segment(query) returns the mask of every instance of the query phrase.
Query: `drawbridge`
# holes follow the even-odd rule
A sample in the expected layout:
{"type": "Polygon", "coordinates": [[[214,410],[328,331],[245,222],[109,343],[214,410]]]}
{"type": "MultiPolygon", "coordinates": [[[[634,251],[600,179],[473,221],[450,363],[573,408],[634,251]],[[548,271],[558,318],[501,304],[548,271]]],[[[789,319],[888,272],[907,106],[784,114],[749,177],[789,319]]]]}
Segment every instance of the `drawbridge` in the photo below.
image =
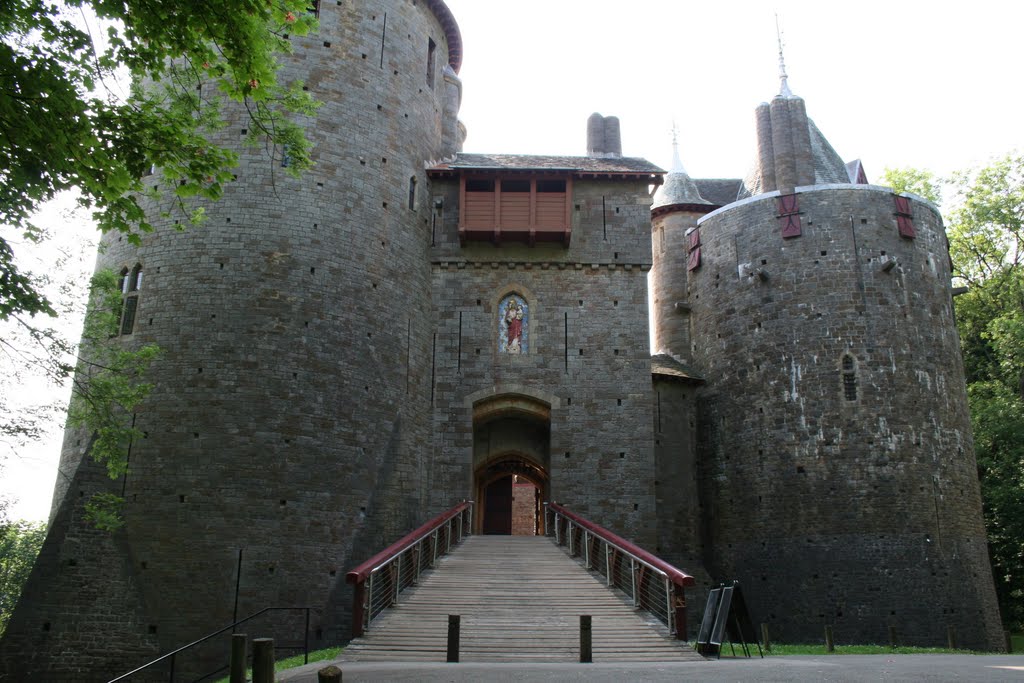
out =
{"type": "Polygon", "coordinates": [[[458,662],[581,662],[581,616],[590,616],[589,642],[594,662],[681,661],[701,659],[677,633],[685,631],[685,601],[681,589],[694,581],[689,576],[561,508],[548,509],[550,536],[468,536],[468,507],[454,509],[431,530],[428,524],[347,575],[355,587],[355,636],[342,655],[346,661],[442,662],[451,657],[449,614],[458,617],[458,662]]]}

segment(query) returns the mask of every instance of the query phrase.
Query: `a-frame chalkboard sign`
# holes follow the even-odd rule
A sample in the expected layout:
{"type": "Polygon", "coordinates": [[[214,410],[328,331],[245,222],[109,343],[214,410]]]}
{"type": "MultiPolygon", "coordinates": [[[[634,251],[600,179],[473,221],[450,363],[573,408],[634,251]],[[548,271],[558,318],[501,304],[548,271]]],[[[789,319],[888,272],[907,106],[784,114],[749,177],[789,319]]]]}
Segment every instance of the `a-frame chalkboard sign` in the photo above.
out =
{"type": "Polygon", "coordinates": [[[710,591],[697,640],[697,652],[704,656],[721,656],[721,646],[727,637],[735,657],[734,643],[740,643],[745,656],[751,657],[749,644],[756,644],[759,655],[763,657],[755,630],[738,581],[732,581],[731,585],[723,584],[719,587],[710,591]]]}

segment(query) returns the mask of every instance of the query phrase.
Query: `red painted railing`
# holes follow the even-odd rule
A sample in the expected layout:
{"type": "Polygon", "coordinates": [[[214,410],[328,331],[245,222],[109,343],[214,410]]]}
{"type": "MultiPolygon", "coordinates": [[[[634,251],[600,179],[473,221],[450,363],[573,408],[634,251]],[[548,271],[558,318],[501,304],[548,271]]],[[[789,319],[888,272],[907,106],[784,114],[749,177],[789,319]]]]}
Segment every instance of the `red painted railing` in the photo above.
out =
{"type": "Polygon", "coordinates": [[[556,503],[546,503],[546,527],[548,535],[552,535],[558,545],[566,545],[570,556],[580,556],[585,566],[603,575],[609,586],[621,589],[632,599],[635,606],[647,610],[668,626],[677,639],[683,640],[687,638],[685,587],[696,585],[693,577],[628,541],[556,503]]]}
{"type": "Polygon", "coordinates": [[[352,628],[352,638],[361,636],[380,612],[398,602],[400,593],[407,587],[415,585],[421,572],[425,569],[433,567],[438,557],[445,554],[472,531],[472,501],[462,503],[439,515],[347,573],[346,581],[354,586],[352,628]]]}

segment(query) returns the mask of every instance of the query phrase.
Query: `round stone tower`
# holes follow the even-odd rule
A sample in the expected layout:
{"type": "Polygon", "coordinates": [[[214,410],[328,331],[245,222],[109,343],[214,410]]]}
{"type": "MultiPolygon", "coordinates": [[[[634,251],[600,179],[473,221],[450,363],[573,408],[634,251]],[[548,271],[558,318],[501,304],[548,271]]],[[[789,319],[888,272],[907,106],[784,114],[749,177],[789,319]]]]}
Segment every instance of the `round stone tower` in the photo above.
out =
{"type": "Polygon", "coordinates": [[[651,209],[652,223],[652,267],[649,278],[652,299],[653,333],[652,347],[655,354],[666,353],[685,363],[690,357],[689,324],[689,306],[686,295],[687,269],[699,267],[699,251],[691,258],[679,258],[680,250],[693,251],[685,248],[696,231],[698,220],[717,206],[703,198],[682,164],[678,150],[678,143],[673,141],[673,166],[662,185],[656,191],[651,209]]]}
{"type": "MultiPolygon", "coordinates": [[[[156,343],[163,351],[146,378],[155,388],[132,419],[144,437],[131,445],[129,474],[112,486],[125,500],[123,529],[109,538],[88,529],[81,519],[81,502],[108,486],[85,455],[89,438],[69,431],[63,452],[48,547],[37,573],[42,589],[21,618],[30,637],[9,646],[46,654],[48,671],[21,668],[21,674],[48,680],[103,679],[270,605],[310,605],[312,643],[335,643],[347,636],[349,600],[343,577],[348,568],[427,517],[424,468],[429,431],[431,323],[427,163],[457,152],[463,132],[457,121],[461,40],[453,15],[442,1],[376,0],[372,2],[319,3],[320,30],[306,37],[294,37],[281,80],[301,79],[323,105],[305,126],[316,166],[297,180],[286,175],[287,151],[245,145],[247,120],[239,115],[218,135],[242,155],[236,178],[220,201],[206,205],[206,224],[179,232],[176,217],[151,217],[157,228],[135,248],[119,235],[106,235],[97,266],[127,272],[133,320],[124,322],[118,344],[156,343]],[[95,619],[97,603],[111,616],[109,625],[95,619]],[[118,644],[98,655],[96,640],[118,644]]],[[[158,169],[148,182],[164,184],[158,169]]]]}
{"type": "MultiPolygon", "coordinates": [[[[823,138],[810,123],[818,169],[801,169],[801,160],[787,159],[796,172],[814,178],[813,185],[761,188],[761,193],[708,214],[699,224],[700,261],[687,277],[693,364],[708,380],[697,402],[701,476],[708,569],[718,579],[740,578],[755,619],[768,623],[775,637],[792,643],[820,640],[823,625],[834,625],[836,638],[848,642],[886,642],[888,626],[895,626],[901,643],[944,644],[951,626],[961,647],[1002,649],[1002,635],[989,564],[959,346],[953,316],[947,239],[936,207],[913,196],[896,196],[886,187],[822,183],[823,138]]],[[[780,132],[774,130],[776,158],[780,153],[780,132]]],[[[774,102],[770,114],[788,104],[774,102]]]]}

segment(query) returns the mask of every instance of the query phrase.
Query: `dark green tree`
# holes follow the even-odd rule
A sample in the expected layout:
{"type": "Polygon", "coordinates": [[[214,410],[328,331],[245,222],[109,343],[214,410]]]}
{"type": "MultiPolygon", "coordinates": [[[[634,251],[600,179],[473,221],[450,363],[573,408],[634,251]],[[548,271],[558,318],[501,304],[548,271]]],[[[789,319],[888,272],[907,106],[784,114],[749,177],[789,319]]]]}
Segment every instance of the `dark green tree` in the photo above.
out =
{"type": "Polygon", "coordinates": [[[19,240],[40,238],[31,218],[41,205],[63,190],[77,189],[80,203],[91,210],[100,230],[122,230],[134,241],[151,227],[138,202],[144,188],[140,179],[155,165],[170,183],[164,183],[181,201],[194,196],[217,199],[237,162],[237,154],[208,140],[209,133],[223,125],[223,102],[241,102],[250,117],[253,142],[288,148],[290,174],[309,167],[309,146],[292,115],[312,112],[315,104],[299,82],[281,84],[277,77],[279,55],[289,49],[286,34],[302,35],[317,23],[304,0],[0,0],[0,321],[17,312],[55,314],[50,303],[37,289],[30,275],[19,271],[12,244],[19,240]]]}
{"type": "Polygon", "coordinates": [[[947,219],[955,283],[968,289],[954,299],[965,364],[976,451],[996,587],[1004,620],[1014,629],[1024,628],[1024,275],[1021,260],[1024,255],[1024,157],[1010,155],[982,168],[956,174],[947,183],[954,206],[947,219]]]}
{"type": "Polygon", "coordinates": [[[22,590],[45,538],[45,524],[41,522],[16,521],[3,523],[0,527],[0,635],[3,634],[11,614],[21,594],[22,590]]]}

